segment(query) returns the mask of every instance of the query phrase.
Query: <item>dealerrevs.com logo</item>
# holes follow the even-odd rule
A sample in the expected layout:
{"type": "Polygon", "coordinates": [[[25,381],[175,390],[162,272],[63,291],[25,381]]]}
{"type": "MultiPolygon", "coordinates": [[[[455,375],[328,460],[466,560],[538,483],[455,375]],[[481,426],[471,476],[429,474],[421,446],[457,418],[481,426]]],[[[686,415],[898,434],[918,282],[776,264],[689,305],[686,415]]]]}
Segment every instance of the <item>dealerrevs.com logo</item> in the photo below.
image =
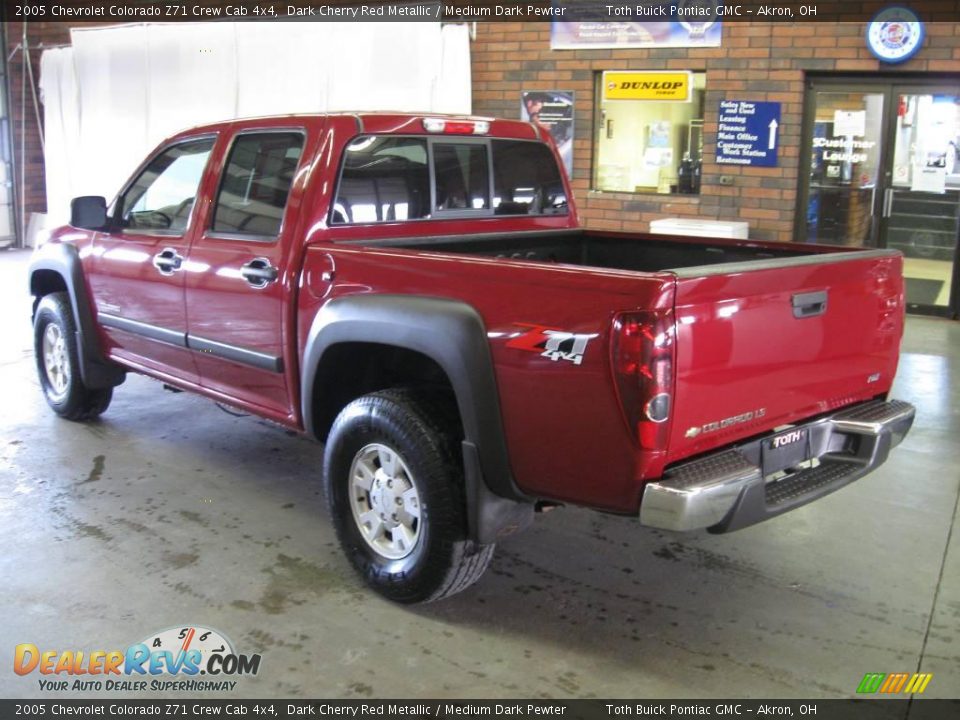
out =
{"type": "Polygon", "coordinates": [[[33,643],[17,644],[14,655],[14,672],[21,677],[39,673],[38,683],[40,691],[114,691],[118,692],[155,691],[231,691],[236,688],[238,676],[255,676],[259,671],[261,658],[259,654],[245,655],[236,653],[231,642],[221,633],[209,628],[194,625],[172,628],[153,634],[123,650],[43,650],[33,643]]]}

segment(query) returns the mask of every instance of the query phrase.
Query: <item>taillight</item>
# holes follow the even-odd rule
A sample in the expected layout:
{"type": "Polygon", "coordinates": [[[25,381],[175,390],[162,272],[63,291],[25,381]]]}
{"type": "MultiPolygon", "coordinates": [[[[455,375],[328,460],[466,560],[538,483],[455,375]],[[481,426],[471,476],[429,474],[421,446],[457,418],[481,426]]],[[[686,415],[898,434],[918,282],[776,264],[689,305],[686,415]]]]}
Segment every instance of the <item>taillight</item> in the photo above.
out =
{"type": "Polygon", "coordinates": [[[472,121],[452,120],[441,118],[426,118],[422,121],[425,130],[430,133],[480,135],[484,135],[489,132],[490,124],[488,121],[472,121]]]}
{"type": "Polygon", "coordinates": [[[672,311],[642,312],[619,315],[614,321],[612,349],[612,363],[619,396],[626,420],[643,448],[654,450],[666,448],[672,406],[674,325],[672,311]]]}

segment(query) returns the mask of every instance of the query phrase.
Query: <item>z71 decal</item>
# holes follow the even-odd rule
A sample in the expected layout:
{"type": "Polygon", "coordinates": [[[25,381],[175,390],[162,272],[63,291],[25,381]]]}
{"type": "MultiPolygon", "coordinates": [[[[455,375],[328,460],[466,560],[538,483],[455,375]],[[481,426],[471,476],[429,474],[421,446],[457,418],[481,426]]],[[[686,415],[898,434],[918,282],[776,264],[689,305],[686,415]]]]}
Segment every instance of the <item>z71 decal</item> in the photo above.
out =
{"type": "Polygon", "coordinates": [[[542,326],[524,325],[517,326],[526,330],[507,341],[506,346],[510,348],[537,353],[541,356],[555,362],[563,360],[571,362],[576,365],[580,365],[590,340],[596,338],[599,334],[579,334],[542,326]]]}

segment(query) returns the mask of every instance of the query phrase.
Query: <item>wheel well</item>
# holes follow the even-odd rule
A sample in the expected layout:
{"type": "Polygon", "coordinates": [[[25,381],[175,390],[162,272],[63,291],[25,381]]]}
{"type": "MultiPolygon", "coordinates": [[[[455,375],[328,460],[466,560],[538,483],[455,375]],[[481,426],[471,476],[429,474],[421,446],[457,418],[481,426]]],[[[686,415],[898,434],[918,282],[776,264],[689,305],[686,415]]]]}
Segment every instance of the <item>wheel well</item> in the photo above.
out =
{"type": "MultiPolygon", "coordinates": [[[[333,345],[324,352],[316,372],[312,394],[315,434],[320,439],[325,438],[337,414],[351,401],[369,393],[396,387],[412,386],[447,395],[451,401],[455,401],[455,394],[449,378],[437,362],[422,353],[404,348],[376,343],[352,342],[333,345]]],[[[458,422],[457,432],[459,437],[464,436],[458,422]]]]}
{"type": "Polygon", "coordinates": [[[31,275],[30,282],[30,291],[32,296],[34,296],[34,312],[39,301],[43,296],[58,292],[64,292],[68,290],[66,283],[61,275],[57,272],[53,270],[37,270],[31,275]]]}

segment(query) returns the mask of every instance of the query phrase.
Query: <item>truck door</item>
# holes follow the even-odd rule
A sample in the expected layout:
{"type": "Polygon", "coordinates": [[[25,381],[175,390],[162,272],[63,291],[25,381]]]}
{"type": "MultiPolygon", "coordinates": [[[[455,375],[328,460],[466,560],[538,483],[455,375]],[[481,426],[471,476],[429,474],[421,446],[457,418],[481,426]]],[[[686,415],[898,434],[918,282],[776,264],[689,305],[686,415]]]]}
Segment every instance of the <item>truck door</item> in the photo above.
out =
{"type": "Polygon", "coordinates": [[[143,168],[117,199],[112,210],[112,230],[97,235],[90,259],[84,262],[99,321],[109,339],[112,352],[133,364],[175,380],[196,383],[199,375],[191,353],[187,348],[184,294],[184,280],[188,267],[185,262],[196,225],[195,199],[216,138],[210,135],[178,141],[160,150],[143,168]]]}
{"type": "Polygon", "coordinates": [[[288,202],[302,158],[307,134],[302,128],[281,127],[237,132],[231,141],[221,173],[212,192],[212,204],[189,255],[192,271],[185,282],[189,340],[199,371],[201,385],[209,390],[254,406],[280,420],[294,414],[286,374],[284,307],[291,307],[296,278],[288,265],[293,253],[296,213],[291,211],[294,203],[288,202]]]}

